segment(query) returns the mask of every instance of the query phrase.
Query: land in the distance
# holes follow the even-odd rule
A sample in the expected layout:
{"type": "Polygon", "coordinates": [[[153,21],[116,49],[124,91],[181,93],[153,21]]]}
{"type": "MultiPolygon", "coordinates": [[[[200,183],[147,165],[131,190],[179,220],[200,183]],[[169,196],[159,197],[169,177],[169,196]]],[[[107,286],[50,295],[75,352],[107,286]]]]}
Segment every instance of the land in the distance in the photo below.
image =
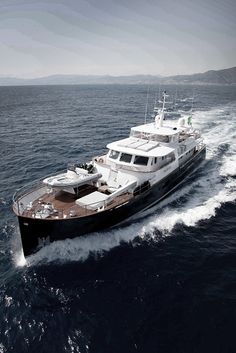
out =
{"type": "Polygon", "coordinates": [[[91,75],[65,75],[61,74],[44,77],[28,79],[9,77],[0,77],[0,86],[30,85],[51,85],[74,84],[189,84],[230,85],[236,85],[236,67],[220,70],[212,70],[202,73],[198,73],[190,75],[163,76],[153,75],[133,75],[129,76],[91,75]]]}

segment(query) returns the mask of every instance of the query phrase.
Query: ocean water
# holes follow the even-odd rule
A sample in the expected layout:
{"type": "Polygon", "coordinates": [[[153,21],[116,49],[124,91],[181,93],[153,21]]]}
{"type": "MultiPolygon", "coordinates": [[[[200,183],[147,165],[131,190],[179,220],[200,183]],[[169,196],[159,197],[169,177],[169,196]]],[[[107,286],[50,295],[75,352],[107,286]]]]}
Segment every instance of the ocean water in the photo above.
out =
{"type": "MultiPolygon", "coordinates": [[[[15,190],[29,182],[65,169],[69,161],[88,161],[92,156],[104,152],[107,143],[127,136],[130,126],[143,123],[146,101],[147,87],[140,85],[125,86],[117,85],[87,86],[78,86],[0,87],[0,145],[1,157],[0,180],[0,353],[49,352],[134,353],[192,353],[232,353],[236,348],[236,182],[236,87],[206,86],[166,86],[167,92],[183,98],[195,95],[193,125],[201,130],[207,146],[207,159],[181,186],[178,190],[151,210],[135,217],[121,227],[107,230],[85,237],[53,243],[25,260],[22,255],[17,219],[11,210],[12,196],[15,190]]],[[[157,87],[151,86],[150,91],[148,117],[150,121],[157,87]]]]}

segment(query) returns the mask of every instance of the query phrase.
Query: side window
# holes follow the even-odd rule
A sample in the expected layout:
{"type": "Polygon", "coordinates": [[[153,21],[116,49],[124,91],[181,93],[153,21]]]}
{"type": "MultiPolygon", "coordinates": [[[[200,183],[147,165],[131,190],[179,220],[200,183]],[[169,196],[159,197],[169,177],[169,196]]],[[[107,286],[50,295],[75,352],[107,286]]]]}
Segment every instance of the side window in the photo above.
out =
{"type": "Polygon", "coordinates": [[[122,153],[120,157],[120,161],[127,163],[130,163],[132,158],[132,155],[124,153],[122,153]]]}
{"type": "Polygon", "coordinates": [[[142,165],[146,166],[148,163],[148,157],[140,156],[135,156],[134,160],[134,164],[138,165],[142,165]]]}

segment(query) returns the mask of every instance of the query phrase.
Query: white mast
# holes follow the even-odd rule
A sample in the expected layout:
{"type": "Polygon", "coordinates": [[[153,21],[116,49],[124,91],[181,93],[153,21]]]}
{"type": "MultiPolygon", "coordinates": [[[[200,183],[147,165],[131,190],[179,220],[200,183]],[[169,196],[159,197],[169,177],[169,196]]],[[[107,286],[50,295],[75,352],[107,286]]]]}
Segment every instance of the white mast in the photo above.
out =
{"type": "Polygon", "coordinates": [[[166,91],[163,92],[162,108],[159,113],[159,115],[158,113],[155,118],[156,126],[157,124],[160,128],[163,124],[164,117],[164,113],[165,107],[166,97],[168,97],[168,94],[167,96],[166,91]]]}

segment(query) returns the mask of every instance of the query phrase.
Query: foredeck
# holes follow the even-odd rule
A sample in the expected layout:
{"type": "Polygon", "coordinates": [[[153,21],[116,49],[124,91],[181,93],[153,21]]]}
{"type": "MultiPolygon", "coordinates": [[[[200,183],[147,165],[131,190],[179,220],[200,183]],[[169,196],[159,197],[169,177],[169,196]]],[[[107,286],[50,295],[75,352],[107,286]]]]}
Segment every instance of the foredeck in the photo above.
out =
{"type": "Polygon", "coordinates": [[[125,193],[121,195],[116,197],[108,203],[104,203],[100,209],[92,209],[88,207],[79,205],[75,203],[77,199],[87,195],[97,190],[97,188],[93,186],[90,186],[77,196],[64,191],[54,191],[50,193],[45,193],[38,198],[33,201],[31,205],[20,214],[25,217],[51,220],[58,219],[62,219],[77,218],[94,214],[101,211],[117,207],[129,201],[133,196],[133,195],[129,193],[125,193]]]}

